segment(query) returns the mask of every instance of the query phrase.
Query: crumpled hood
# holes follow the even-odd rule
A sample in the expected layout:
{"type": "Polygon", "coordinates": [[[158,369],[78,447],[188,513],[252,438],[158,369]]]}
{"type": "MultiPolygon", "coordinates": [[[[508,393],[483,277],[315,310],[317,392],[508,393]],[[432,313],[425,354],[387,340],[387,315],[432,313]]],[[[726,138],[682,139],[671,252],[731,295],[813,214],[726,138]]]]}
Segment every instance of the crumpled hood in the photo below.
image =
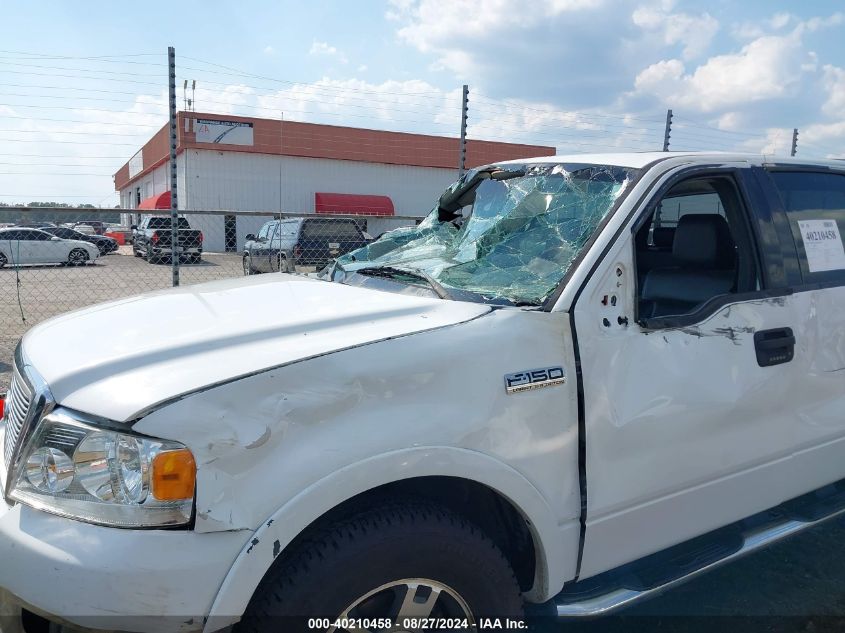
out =
{"type": "Polygon", "coordinates": [[[46,380],[58,404],[117,421],[130,420],[149,407],[180,395],[277,366],[377,341],[467,321],[490,311],[489,306],[378,291],[284,274],[271,274],[164,290],[95,306],[45,321],[28,332],[23,339],[23,351],[29,363],[46,380]]]}

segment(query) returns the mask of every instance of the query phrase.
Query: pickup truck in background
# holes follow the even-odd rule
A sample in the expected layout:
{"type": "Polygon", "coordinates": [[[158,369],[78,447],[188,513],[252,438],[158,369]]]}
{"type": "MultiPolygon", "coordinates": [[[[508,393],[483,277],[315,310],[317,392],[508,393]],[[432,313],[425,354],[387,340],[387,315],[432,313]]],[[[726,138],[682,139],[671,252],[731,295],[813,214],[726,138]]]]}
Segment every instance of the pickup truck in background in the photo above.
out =
{"type": "MultiPolygon", "coordinates": [[[[144,219],[141,224],[132,226],[133,246],[133,254],[137,257],[145,257],[149,263],[157,263],[165,260],[169,260],[172,255],[171,228],[171,218],[167,216],[151,216],[144,219]]],[[[203,235],[201,231],[191,228],[186,218],[180,217],[178,221],[177,250],[181,261],[194,264],[201,262],[203,243],[203,235]]]]}

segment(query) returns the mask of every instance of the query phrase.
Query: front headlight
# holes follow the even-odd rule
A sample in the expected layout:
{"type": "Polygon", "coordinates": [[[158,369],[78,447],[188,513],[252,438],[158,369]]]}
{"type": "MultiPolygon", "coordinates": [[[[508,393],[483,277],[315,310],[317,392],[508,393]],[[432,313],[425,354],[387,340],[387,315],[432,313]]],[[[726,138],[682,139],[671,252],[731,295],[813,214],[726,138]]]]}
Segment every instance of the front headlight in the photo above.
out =
{"type": "Polygon", "coordinates": [[[190,521],[193,507],[196,468],[192,453],[181,444],[95,426],[78,419],[66,410],[58,409],[43,418],[26,444],[10,498],[45,511],[93,523],[121,527],[157,527],[183,525],[190,521]]]}

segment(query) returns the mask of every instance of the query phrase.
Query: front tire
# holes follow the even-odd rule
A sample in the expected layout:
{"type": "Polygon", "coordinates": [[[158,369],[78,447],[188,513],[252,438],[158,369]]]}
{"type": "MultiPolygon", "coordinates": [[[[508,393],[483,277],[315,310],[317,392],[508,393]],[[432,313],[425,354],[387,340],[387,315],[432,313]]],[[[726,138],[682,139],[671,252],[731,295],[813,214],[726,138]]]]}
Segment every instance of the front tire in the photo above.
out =
{"type": "Polygon", "coordinates": [[[80,266],[85,264],[89,259],[88,252],[80,248],[76,248],[71,250],[68,256],[67,264],[71,266],[80,266]]]}
{"type": "Polygon", "coordinates": [[[6,257],[3,253],[0,253],[0,268],[1,268],[5,267],[8,262],[7,258],[6,257]]]}
{"type": "Polygon", "coordinates": [[[285,631],[306,632],[309,618],[388,618],[400,629],[405,618],[445,617],[468,621],[477,627],[480,617],[522,618],[523,608],[520,590],[510,565],[496,545],[474,525],[448,509],[422,502],[408,502],[379,506],[317,530],[279,557],[256,590],[236,631],[250,633],[271,633],[283,625],[285,631]]]}

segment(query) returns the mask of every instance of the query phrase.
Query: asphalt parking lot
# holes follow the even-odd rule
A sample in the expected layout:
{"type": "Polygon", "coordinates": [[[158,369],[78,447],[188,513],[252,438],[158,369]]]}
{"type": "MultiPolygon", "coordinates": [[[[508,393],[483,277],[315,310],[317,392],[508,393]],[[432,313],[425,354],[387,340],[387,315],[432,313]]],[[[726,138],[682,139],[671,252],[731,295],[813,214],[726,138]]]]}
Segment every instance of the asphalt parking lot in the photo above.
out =
{"type": "MultiPolygon", "coordinates": [[[[813,529],[786,542],[710,573],[665,595],[628,610],[622,616],[549,626],[552,630],[579,631],[711,631],[715,628],[731,631],[813,632],[814,631],[845,631],[845,522],[836,520],[813,529]]],[[[132,255],[129,247],[121,247],[121,251],[80,268],[48,266],[0,270],[0,392],[8,386],[11,354],[18,339],[32,325],[55,315],[104,301],[171,286],[171,267],[167,264],[154,265],[132,255]]],[[[239,254],[204,254],[203,263],[181,267],[182,284],[242,276],[239,254]]],[[[91,345],[108,345],[108,340],[96,340],[91,345]]]]}

